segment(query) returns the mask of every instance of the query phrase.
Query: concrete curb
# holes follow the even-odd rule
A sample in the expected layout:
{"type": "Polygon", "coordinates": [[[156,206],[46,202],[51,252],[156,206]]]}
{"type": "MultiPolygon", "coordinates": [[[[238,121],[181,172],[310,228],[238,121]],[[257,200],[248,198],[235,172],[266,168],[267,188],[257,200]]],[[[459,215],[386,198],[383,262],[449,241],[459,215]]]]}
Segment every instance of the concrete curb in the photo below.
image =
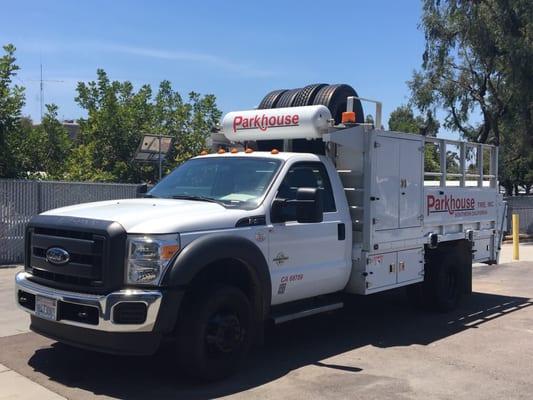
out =
{"type": "Polygon", "coordinates": [[[31,400],[35,399],[44,400],[66,400],[66,398],[34,382],[20,374],[8,368],[2,364],[0,364],[0,399],[8,399],[31,400]]]}
{"type": "Polygon", "coordinates": [[[3,265],[0,265],[0,269],[5,269],[16,268],[23,267],[23,265],[21,264],[7,264],[3,265]]]}

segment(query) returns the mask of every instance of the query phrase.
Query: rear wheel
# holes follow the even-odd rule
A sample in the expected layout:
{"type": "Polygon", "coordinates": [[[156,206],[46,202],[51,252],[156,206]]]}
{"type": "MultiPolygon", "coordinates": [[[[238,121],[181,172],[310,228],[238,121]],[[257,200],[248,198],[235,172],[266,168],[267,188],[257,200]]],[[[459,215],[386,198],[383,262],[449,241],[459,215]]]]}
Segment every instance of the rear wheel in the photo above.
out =
{"type": "Polygon", "coordinates": [[[420,308],[442,312],[447,312],[456,308],[460,301],[465,290],[465,265],[461,263],[459,258],[452,253],[446,254],[439,253],[439,257],[433,256],[426,266],[424,282],[408,286],[406,289],[407,296],[412,304],[420,308]]]}
{"type": "Polygon", "coordinates": [[[178,357],[186,373],[194,377],[204,380],[217,380],[230,375],[236,371],[247,354],[251,343],[252,321],[252,314],[249,300],[239,289],[228,286],[220,286],[207,290],[203,290],[192,294],[184,305],[185,309],[179,320],[177,341],[178,357]]]}
{"type": "Polygon", "coordinates": [[[443,312],[447,312],[456,308],[460,301],[464,290],[464,271],[462,270],[460,261],[452,254],[447,254],[443,259],[436,271],[432,280],[432,287],[434,294],[434,305],[437,310],[443,312]]]}

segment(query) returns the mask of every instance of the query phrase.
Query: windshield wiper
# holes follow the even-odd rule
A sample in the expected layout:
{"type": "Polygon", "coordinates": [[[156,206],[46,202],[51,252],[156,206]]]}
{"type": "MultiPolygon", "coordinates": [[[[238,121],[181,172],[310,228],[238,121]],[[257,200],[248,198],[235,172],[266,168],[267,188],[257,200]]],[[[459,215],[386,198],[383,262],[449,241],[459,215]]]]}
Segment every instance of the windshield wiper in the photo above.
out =
{"type": "Polygon", "coordinates": [[[175,199],[181,199],[199,201],[210,202],[218,204],[226,208],[226,204],[221,201],[217,200],[216,199],[204,196],[192,195],[173,195],[172,198],[175,199]]]}

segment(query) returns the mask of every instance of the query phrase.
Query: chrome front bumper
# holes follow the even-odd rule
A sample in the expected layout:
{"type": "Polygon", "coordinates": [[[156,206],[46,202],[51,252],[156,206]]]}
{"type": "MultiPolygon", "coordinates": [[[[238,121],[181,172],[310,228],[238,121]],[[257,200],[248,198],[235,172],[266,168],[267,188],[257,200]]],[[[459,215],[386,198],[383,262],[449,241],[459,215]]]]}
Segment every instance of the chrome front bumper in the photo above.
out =
{"type": "Polygon", "coordinates": [[[155,290],[127,289],[114,292],[107,295],[99,295],[80,293],[65,291],[44,286],[31,281],[28,278],[30,274],[26,272],[20,272],[15,276],[16,285],[15,296],[17,304],[20,309],[29,313],[35,316],[35,312],[19,304],[18,295],[19,290],[32,294],[50,298],[65,303],[70,303],[98,308],[98,324],[96,325],[67,320],[58,320],[56,323],[86,328],[101,331],[110,332],[149,332],[153,331],[160,308],[162,297],[162,292],[155,290]],[[141,324],[118,324],[113,321],[113,310],[116,305],[123,302],[140,302],[145,304],[147,308],[146,320],[141,324]]]}

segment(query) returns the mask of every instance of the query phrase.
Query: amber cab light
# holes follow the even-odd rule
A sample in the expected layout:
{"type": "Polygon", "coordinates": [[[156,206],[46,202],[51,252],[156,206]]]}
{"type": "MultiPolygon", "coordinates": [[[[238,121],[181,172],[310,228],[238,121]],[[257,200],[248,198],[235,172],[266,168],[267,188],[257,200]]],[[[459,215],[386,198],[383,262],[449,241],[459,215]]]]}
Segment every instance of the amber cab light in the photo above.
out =
{"type": "Polygon", "coordinates": [[[343,112],[342,115],[342,123],[355,123],[356,121],[356,113],[354,112],[343,112]]]}

